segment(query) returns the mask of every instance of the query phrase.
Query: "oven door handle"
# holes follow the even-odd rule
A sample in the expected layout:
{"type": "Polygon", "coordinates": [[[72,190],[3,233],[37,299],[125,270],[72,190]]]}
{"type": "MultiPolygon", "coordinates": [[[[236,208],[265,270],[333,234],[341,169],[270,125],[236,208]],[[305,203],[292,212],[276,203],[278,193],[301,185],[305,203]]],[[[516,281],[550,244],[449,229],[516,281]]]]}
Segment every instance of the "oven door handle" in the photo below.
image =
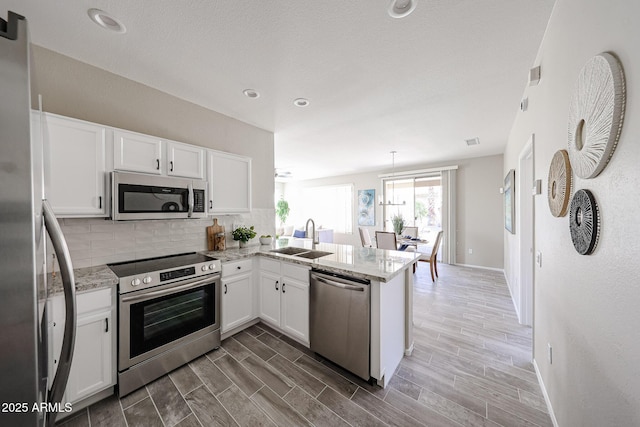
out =
{"type": "Polygon", "coordinates": [[[147,292],[141,295],[132,296],[128,297],[123,297],[122,300],[123,303],[129,303],[142,300],[146,300],[152,298],[159,297],[182,291],[187,290],[211,283],[219,279],[220,275],[216,275],[216,276],[194,282],[189,283],[178,286],[172,287],[166,289],[147,292]]]}
{"type": "Polygon", "coordinates": [[[193,185],[191,181],[189,181],[188,188],[188,218],[191,218],[193,213],[194,207],[194,194],[193,185]]]}

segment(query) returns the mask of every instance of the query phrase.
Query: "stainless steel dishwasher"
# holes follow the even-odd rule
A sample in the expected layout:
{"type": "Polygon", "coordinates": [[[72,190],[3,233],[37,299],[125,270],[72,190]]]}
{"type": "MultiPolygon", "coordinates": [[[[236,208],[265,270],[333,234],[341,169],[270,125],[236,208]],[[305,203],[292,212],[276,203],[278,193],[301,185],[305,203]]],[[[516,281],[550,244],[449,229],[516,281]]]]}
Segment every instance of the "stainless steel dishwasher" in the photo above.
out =
{"type": "Polygon", "coordinates": [[[370,281],[340,275],[324,271],[312,270],[310,274],[310,346],[311,350],[362,378],[366,380],[370,380],[370,281]]]}

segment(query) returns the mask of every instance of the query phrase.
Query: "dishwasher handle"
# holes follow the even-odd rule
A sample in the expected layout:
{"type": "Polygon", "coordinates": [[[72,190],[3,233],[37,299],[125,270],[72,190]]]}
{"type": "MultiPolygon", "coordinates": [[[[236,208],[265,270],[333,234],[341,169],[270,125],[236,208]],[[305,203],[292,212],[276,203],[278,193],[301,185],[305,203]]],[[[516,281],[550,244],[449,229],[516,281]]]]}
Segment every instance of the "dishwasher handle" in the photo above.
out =
{"type": "Polygon", "coordinates": [[[364,292],[365,288],[363,287],[345,284],[331,280],[321,277],[315,276],[317,277],[314,277],[316,281],[332,286],[348,290],[351,290],[360,292],[364,292]]]}

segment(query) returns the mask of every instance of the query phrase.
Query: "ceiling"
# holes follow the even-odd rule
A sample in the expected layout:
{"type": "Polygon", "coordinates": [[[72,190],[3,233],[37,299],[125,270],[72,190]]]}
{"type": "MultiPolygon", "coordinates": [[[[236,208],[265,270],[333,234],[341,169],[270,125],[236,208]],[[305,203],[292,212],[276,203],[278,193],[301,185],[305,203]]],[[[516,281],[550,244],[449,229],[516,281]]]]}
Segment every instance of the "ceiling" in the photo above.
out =
{"type": "Polygon", "coordinates": [[[396,150],[396,168],[502,153],[552,8],[554,0],[419,0],[414,12],[402,19],[391,18],[387,13],[390,0],[136,0],[2,0],[4,18],[8,9],[27,16],[33,43],[275,133],[275,168],[291,171],[295,180],[391,168],[391,150],[396,150]],[[88,20],[87,9],[95,6],[118,17],[128,29],[125,34],[110,33],[88,20]],[[260,97],[252,100],[242,94],[247,87],[259,91],[260,97]],[[301,108],[293,105],[294,98],[307,98],[311,105],[301,108]],[[477,136],[481,145],[468,147],[463,140],[477,136]]]}

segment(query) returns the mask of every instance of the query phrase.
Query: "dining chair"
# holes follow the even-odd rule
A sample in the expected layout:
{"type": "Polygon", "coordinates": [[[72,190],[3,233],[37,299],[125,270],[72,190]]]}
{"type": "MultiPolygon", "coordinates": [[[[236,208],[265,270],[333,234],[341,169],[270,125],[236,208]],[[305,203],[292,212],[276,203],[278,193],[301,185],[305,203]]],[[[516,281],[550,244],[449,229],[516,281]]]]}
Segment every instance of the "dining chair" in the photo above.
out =
{"type": "Polygon", "coordinates": [[[391,232],[377,231],[375,232],[377,248],[381,249],[392,250],[398,250],[397,242],[395,233],[391,232]]]}
{"type": "Polygon", "coordinates": [[[363,247],[373,247],[373,244],[370,237],[369,230],[361,227],[359,227],[359,231],[361,242],[363,247]]]}
{"type": "Polygon", "coordinates": [[[435,277],[438,277],[437,264],[437,258],[439,247],[440,246],[443,234],[442,230],[438,232],[435,242],[433,246],[431,254],[428,259],[424,259],[430,263],[430,270],[432,279],[435,283],[435,277]],[[435,272],[435,276],[434,275],[435,272]]]}
{"type": "Polygon", "coordinates": [[[409,236],[413,238],[417,238],[418,236],[418,227],[405,227],[402,231],[402,236],[409,236]]]}
{"type": "MultiPolygon", "coordinates": [[[[391,232],[376,231],[376,237],[377,247],[380,249],[395,250],[411,252],[415,252],[415,246],[404,245],[398,246],[395,233],[391,232]]],[[[417,262],[413,264],[413,272],[415,273],[417,266],[417,262]]]]}

